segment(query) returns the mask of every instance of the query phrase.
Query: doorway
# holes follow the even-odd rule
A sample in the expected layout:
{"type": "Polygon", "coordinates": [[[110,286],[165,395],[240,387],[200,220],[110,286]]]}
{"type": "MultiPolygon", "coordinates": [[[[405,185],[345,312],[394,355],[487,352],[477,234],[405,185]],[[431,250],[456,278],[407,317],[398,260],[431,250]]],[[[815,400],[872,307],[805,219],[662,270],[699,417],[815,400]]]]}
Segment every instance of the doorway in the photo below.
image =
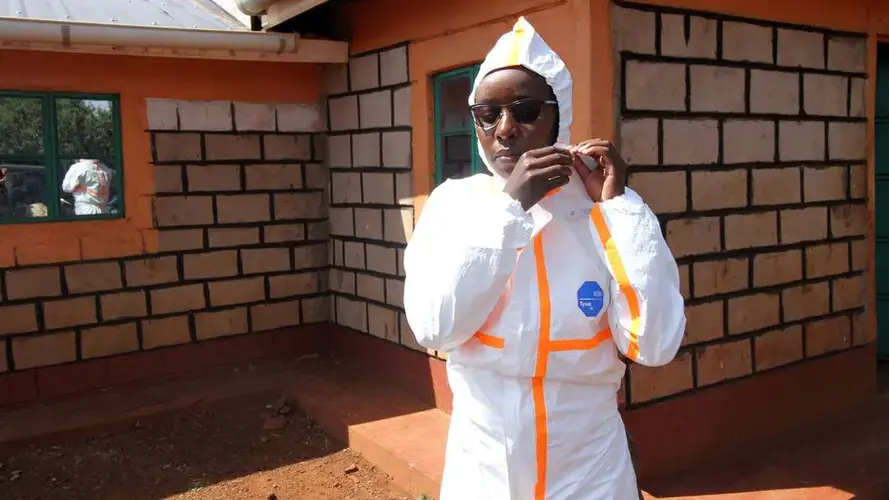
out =
{"type": "Polygon", "coordinates": [[[875,244],[876,256],[875,263],[877,306],[877,346],[878,358],[889,362],[889,44],[878,44],[875,106],[875,163],[874,167],[875,183],[875,244]]]}

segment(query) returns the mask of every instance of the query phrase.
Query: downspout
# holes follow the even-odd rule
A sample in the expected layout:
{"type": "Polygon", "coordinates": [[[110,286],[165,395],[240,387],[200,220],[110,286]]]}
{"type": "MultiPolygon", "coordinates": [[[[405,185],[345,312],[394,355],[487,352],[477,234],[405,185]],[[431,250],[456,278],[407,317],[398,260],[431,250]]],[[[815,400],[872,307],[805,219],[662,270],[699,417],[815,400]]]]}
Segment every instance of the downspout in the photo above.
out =
{"type": "Polygon", "coordinates": [[[251,16],[259,16],[265,14],[270,5],[276,1],[274,0],[235,0],[235,3],[240,11],[245,14],[251,16]]]}
{"type": "Polygon", "coordinates": [[[330,0],[286,0],[282,1],[276,0],[234,0],[234,2],[240,12],[247,15],[251,16],[251,24],[253,18],[264,16],[263,27],[268,30],[299,15],[329,1],[330,0]]]}

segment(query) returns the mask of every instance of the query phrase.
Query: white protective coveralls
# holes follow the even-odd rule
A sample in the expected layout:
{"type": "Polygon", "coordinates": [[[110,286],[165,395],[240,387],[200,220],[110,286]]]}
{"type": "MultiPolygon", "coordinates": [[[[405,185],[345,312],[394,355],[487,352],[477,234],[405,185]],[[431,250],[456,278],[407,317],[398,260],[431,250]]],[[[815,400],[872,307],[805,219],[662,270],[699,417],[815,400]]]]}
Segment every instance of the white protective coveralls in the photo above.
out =
{"type": "MultiPolygon", "coordinates": [[[[481,174],[469,178],[446,181],[431,193],[405,254],[406,279],[404,297],[407,319],[420,345],[449,353],[448,376],[454,398],[441,494],[441,500],[627,500],[639,498],[624,427],[618,411],[617,394],[625,369],[616,349],[635,362],[651,366],[667,364],[676,354],[684,332],[685,318],[677,266],[663,237],[656,216],[634,191],[594,205],[575,173],[568,184],[526,212],[517,201],[501,191],[506,180],[481,174]]],[[[473,89],[493,70],[520,65],[543,76],[553,89],[559,104],[559,143],[569,144],[572,80],[563,62],[522,18],[512,31],[501,37],[482,65],[473,89]]]]}
{"type": "Polygon", "coordinates": [[[108,202],[110,195],[110,188],[114,172],[97,160],[81,159],[70,167],[62,183],[62,190],[67,193],[73,193],[74,201],[74,210],[76,215],[94,215],[108,213],[108,202]]]}

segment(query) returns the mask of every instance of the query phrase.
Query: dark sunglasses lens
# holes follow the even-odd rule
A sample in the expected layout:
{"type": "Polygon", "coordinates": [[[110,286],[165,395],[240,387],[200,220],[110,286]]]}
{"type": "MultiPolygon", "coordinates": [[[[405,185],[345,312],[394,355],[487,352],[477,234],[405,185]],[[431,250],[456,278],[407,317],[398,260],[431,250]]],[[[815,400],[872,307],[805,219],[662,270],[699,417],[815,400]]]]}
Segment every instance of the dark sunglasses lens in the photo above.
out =
{"type": "Polygon", "coordinates": [[[490,127],[496,125],[497,122],[500,116],[500,107],[494,106],[483,105],[472,108],[472,113],[477,123],[483,127],[490,127]]]}
{"type": "Polygon", "coordinates": [[[511,113],[516,122],[526,125],[532,124],[534,122],[539,118],[543,104],[543,101],[529,100],[525,100],[513,103],[509,107],[511,113]]]}

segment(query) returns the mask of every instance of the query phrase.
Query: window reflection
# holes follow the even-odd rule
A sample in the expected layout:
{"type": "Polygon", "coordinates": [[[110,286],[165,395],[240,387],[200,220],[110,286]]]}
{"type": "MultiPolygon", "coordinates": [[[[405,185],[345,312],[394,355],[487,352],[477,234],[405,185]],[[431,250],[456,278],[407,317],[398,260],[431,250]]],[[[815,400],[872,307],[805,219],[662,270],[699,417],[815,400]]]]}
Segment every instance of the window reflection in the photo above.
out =
{"type": "Polygon", "coordinates": [[[468,177],[473,174],[472,155],[471,141],[473,137],[469,134],[462,134],[446,137],[444,139],[442,174],[443,179],[455,179],[468,177]]]}
{"type": "Polygon", "coordinates": [[[59,166],[59,176],[61,180],[60,213],[61,217],[88,216],[118,213],[117,198],[114,179],[116,175],[114,164],[115,150],[113,109],[111,101],[103,100],[56,98],[55,103],[57,137],[60,157],[59,166]]]}
{"type": "Polygon", "coordinates": [[[44,202],[45,186],[45,167],[34,162],[29,163],[23,162],[0,162],[0,219],[22,219],[48,216],[48,210],[44,202]]]}
{"type": "Polygon", "coordinates": [[[42,102],[41,98],[7,97],[0,97],[0,154],[4,157],[24,157],[44,154],[43,144],[44,136],[42,102]]]}
{"type": "Polygon", "coordinates": [[[468,108],[468,99],[471,89],[471,82],[469,76],[463,76],[461,77],[449,78],[441,82],[441,94],[439,131],[463,130],[468,128],[472,125],[468,108]]]}
{"type": "Polygon", "coordinates": [[[86,100],[59,98],[55,99],[59,153],[62,158],[113,158],[115,154],[114,147],[114,132],[111,102],[106,100],[86,100]]]}
{"type": "Polygon", "coordinates": [[[435,119],[434,129],[436,154],[436,179],[438,183],[451,179],[465,178],[480,173],[488,173],[476,150],[475,127],[468,108],[468,100],[472,85],[478,70],[477,65],[453,70],[433,76],[435,119]]]}
{"type": "Polygon", "coordinates": [[[34,94],[20,92],[0,92],[0,222],[13,222],[36,218],[66,218],[120,213],[116,179],[119,168],[118,133],[115,114],[117,110],[114,99],[80,98],[68,95],[34,94]]]}
{"type": "Polygon", "coordinates": [[[93,159],[80,159],[75,162],[67,161],[62,161],[61,170],[64,174],[62,185],[61,211],[63,216],[86,216],[117,213],[116,201],[117,197],[114,186],[115,171],[102,161],[93,159]]]}
{"type": "Polygon", "coordinates": [[[0,97],[0,176],[0,219],[23,219],[35,217],[45,217],[49,214],[44,201],[46,173],[44,163],[39,157],[44,151],[43,101],[39,98],[13,97],[0,97]]]}

